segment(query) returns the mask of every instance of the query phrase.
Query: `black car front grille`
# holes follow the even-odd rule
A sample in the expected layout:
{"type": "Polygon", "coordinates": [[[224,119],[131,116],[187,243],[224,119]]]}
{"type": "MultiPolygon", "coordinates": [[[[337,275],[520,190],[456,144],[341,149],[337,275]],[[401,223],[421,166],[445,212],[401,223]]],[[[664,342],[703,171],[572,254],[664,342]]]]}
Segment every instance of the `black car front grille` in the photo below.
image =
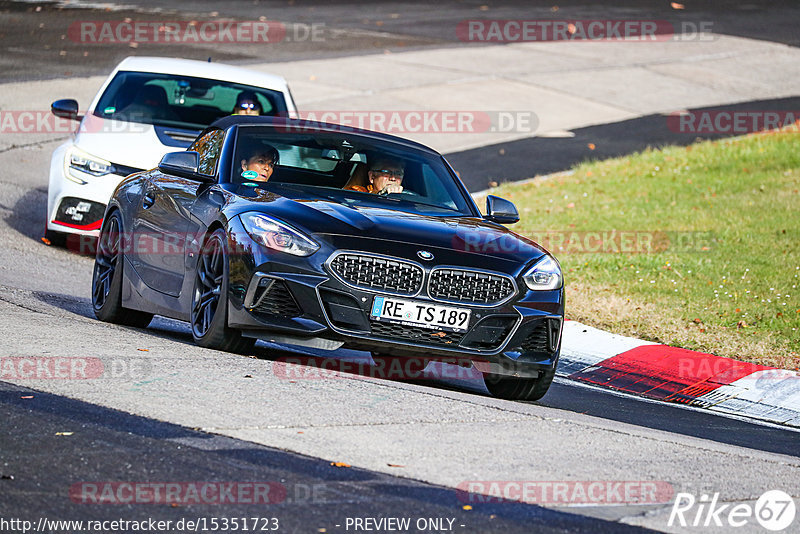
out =
{"type": "Polygon", "coordinates": [[[404,295],[415,295],[421,287],[423,276],[423,271],[419,266],[399,260],[374,256],[344,253],[337,256],[330,264],[334,272],[343,280],[349,284],[362,289],[384,291],[404,295]]]}
{"type": "Polygon", "coordinates": [[[464,337],[465,333],[435,331],[419,327],[402,325],[393,323],[372,321],[371,324],[371,332],[372,336],[402,341],[410,341],[419,344],[435,345],[456,348],[464,337]]]}
{"type": "Polygon", "coordinates": [[[428,289],[429,295],[433,298],[453,302],[488,305],[500,303],[513,295],[515,290],[511,280],[503,276],[484,272],[455,269],[437,269],[431,273],[428,289]]]}
{"type": "Polygon", "coordinates": [[[263,296],[257,295],[257,304],[253,309],[254,312],[274,316],[290,318],[302,315],[302,311],[293,296],[285,282],[281,280],[275,280],[268,288],[263,296]]]}

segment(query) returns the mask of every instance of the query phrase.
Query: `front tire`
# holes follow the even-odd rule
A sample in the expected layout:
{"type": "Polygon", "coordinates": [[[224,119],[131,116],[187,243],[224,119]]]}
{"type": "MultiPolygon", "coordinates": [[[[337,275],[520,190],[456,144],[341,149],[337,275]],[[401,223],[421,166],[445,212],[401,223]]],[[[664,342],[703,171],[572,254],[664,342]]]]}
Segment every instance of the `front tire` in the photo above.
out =
{"type": "Polygon", "coordinates": [[[484,375],[484,380],[487,388],[492,395],[496,397],[511,400],[537,401],[543,397],[547,392],[555,376],[555,369],[549,369],[536,378],[522,378],[486,373],[484,375]]]}
{"type": "Polygon", "coordinates": [[[201,250],[195,274],[195,281],[191,304],[190,321],[194,340],[197,345],[208,348],[230,352],[242,353],[251,349],[256,341],[251,338],[245,338],[237,331],[228,327],[227,315],[228,299],[228,259],[226,247],[227,237],[224,230],[218,229],[209,235],[201,250]]]}
{"type": "Polygon", "coordinates": [[[153,314],[135,310],[127,309],[122,306],[122,286],[124,259],[122,226],[120,212],[114,211],[105,220],[98,240],[92,284],[92,303],[95,316],[102,321],[140,328],[145,328],[152,320],[153,314]]]}

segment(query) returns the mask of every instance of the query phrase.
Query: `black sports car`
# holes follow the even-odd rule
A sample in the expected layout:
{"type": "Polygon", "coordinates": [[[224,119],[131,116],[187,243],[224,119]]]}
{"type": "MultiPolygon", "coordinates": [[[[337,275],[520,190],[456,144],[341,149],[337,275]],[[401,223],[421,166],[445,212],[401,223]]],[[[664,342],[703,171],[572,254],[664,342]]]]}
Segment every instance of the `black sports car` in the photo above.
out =
{"type": "Polygon", "coordinates": [[[106,209],[97,249],[92,292],[94,311],[100,320],[145,327],[156,314],[189,321],[195,341],[201,346],[236,352],[247,351],[257,338],[333,350],[341,346],[371,351],[374,358],[466,359],[485,375],[488,390],[499,397],[534,400],[544,396],[553,378],[558,358],[564,310],[562,275],[557,261],[538,245],[501,226],[520,219],[512,203],[489,195],[483,216],[443,156],[420,144],[389,135],[334,125],[287,119],[237,116],[220,119],[204,131],[186,151],[167,154],[156,169],[131,175],[118,186],[106,209]]]}

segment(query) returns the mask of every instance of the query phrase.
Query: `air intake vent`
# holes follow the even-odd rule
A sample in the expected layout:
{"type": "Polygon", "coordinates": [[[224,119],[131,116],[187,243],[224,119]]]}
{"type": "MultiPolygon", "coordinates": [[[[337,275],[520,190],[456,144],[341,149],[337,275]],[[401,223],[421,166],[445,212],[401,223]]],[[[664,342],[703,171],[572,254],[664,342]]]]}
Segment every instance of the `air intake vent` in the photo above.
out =
{"type": "Polygon", "coordinates": [[[551,353],[555,351],[558,346],[560,331],[560,321],[557,319],[542,319],[528,335],[523,342],[520,348],[521,352],[542,352],[551,353]]]}
{"type": "Polygon", "coordinates": [[[263,295],[256,295],[256,304],[253,308],[254,312],[268,315],[288,318],[297,317],[302,315],[302,311],[298,305],[285,282],[281,280],[274,280],[267,288],[263,295]]]}

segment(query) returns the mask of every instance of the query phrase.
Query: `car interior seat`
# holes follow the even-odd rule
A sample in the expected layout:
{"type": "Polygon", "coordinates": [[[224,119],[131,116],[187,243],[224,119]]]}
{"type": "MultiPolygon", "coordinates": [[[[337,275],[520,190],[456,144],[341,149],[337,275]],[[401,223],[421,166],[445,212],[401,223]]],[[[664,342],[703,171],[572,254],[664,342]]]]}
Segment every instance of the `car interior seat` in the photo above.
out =
{"type": "Polygon", "coordinates": [[[159,86],[153,85],[145,85],[141,89],[130,106],[124,109],[124,113],[129,115],[138,114],[148,117],[171,120],[178,120],[178,116],[170,109],[167,94],[165,89],[159,86]]]}
{"type": "Polygon", "coordinates": [[[351,189],[355,186],[362,187],[366,189],[369,185],[368,168],[366,163],[362,162],[357,162],[350,177],[342,189],[351,189]]]}

